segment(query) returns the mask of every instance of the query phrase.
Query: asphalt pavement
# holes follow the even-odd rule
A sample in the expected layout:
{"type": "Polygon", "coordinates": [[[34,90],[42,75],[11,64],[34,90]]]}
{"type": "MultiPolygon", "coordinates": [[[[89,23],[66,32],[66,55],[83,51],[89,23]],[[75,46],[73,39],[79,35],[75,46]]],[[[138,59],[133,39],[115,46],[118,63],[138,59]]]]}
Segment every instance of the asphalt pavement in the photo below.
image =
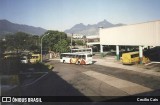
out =
{"type": "Polygon", "coordinates": [[[140,72],[113,67],[110,67],[96,64],[90,65],[83,65],[65,64],[61,63],[57,60],[52,60],[54,61],[47,62],[54,66],[54,69],[38,81],[33,84],[27,86],[22,88],[22,95],[25,96],[81,96],[87,100],[100,101],[102,101],[109,98],[110,99],[115,98],[115,96],[119,97],[124,96],[132,96],[130,95],[139,96],[158,96],[160,93],[160,77],[158,76],[148,74],[140,72]]]}

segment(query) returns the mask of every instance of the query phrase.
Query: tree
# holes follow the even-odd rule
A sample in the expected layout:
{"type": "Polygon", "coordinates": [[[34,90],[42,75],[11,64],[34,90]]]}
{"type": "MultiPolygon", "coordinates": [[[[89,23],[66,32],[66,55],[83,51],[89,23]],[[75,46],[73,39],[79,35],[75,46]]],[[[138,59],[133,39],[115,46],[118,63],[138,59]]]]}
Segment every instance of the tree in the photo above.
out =
{"type": "MultiPolygon", "coordinates": [[[[44,33],[46,34],[43,34],[47,36],[43,37],[43,38],[42,42],[43,40],[42,44],[43,42],[43,50],[51,51],[49,50],[56,51],[54,52],[60,51],[60,48],[62,51],[60,42],[64,42],[65,39],[65,44],[68,45],[68,42],[66,41],[67,39],[67,34],[66,33],[57,31],[50,30],[44,33]]],[[[42,36],[40,37],[42,38],[42,36]]]]}
{"type": "Polygon", "coordinates": [[[14,34],[9,34],[5,36],[6,40],[7,51],[8,50],[13,50],[11,51],[16,50],[18,52],[20,50],[34,50],[32,51],[37,50],[39,50],[39,43],[38,45],[39,41],[39,36],[35,35],[34,36],[23,32],[18,32],[14,34]],[[34,45],[34,49],[33,47],[34,45]]]}
{"type": "Polygon", "coordinates": [[[26,42],[27,39],[29,35],[25,33],[21,32],[16,33],[11,35],[6,35],[5,39],[6,38],[7,49],[10,50],[17,50],[17,53],[19,49],[22,49],[20,50],[25,49],[26,45],[27,45],[26,42]]]}
{"type": "Polygon", "coordinates": [[[75,44],[76,43],[78,45],[79,45],[83,46],[84,44],[82,40],[76,40],[75,44]]]}
{"type": "MultiPolygon", "coordinates": [[[[67,37],[67,41],[69,44],[70,46],[71,44],[71,37],[67,37]]],[[[75,40],[72,40],[72,46],[75,46],[76,44],[75,40]]]]}
{"type": "Polygon", "coordinates": [[[66,40],[62,39],[63,40],[58,41],[58,43],[54,45],[54,49],[53,47],[54,51],[61,53],[68,52],[69,52],[70,48],[69,49],[68,42],[66,40]]]}
{"type": "Polygon", "coordinates": [[[0,59],[3,58],[3,53],[5,52],[6,48],[5,40],[1,39],[0,40],[0,59]]]}
{"type": "Polygon", "coordinates": [[[28,44],[27,48],[28,50],[36,52],[40,52],[40,37],[37,35],[33,35],[35,36],[30,36],[28,41],[27,42],[27,46],[28,44]]]}

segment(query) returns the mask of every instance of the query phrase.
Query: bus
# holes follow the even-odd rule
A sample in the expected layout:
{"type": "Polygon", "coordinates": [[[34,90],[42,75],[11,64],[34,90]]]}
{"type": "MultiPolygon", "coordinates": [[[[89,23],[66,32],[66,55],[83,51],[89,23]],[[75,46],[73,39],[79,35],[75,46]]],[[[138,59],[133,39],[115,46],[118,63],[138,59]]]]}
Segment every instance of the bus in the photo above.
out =
{"type": "Polygon", "coordinates": [[[82,49],[71,49],[71,52],[74,53],[88,53],[92,54],[92,48],[84,48],[82,49]]]}
{"type": "Polygon", "coordinates": [[[41,56],[41,54],[31,54],[31,56],[29,58],[30,63],[35,63],[40,62],[41,56]]]}
{"type": "Polygon", "coordinates": [[[13,58],[18,57],[19,53],[3,53],[3,55],[5,59],[9,58],[13,58]]]}
{"type": "MultiPolygon", "coordinates": [[[[138,64],[140,62],[139,53],[140,52],[129,52],[127,53],[123,53],[121,58],[121,62],[124,64],[138,64]]],[[[142,60],[142,64],[143,62],[144,64],[149,62],[150,61],[149,58],[148,58],[144,56],[143,56],[142,60]]]]}
{"type": "Polygon", "coordinates": [[[72,64],[76,64],[83,65],[92,64],[92,54],[88,53],[61,53],[60,58],[60,62],[72,64]]]}

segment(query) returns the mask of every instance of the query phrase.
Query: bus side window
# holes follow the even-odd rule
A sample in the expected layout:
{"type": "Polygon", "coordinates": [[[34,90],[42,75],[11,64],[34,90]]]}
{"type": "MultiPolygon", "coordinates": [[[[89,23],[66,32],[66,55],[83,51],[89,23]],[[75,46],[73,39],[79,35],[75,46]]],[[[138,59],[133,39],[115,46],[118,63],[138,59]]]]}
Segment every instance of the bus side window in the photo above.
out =
{"type": "Polygon", "coordinates": [[[65,56],[69,58],[72,56],[70,55],[65,56]]]}
{"type": "Polygon", "coordinates": [[[85,55],[82,55],[82,58],[85,59],[86,59],[85,55]]]}
{"type": "Polygon", "coordinates": [[[73,55],[69,55],[70,58],[73,58],[73,55]]]}
{"type": "Polygon", "coordinates": [[[82,58],[81,55],[78,55],[78,59],[81,59],[82,58]]]}
{"type": "Polygon", "coordinates": [[[88,57],[92,57],[92,55],[90,54],[88,55],[86,56],[88,57]]]}
{"type": "Polygon", "coordinates": [[[139,57],[139,54],[133,54],[135,55],[131,55],[131,58],[139,57]]]}
{"type": "Polygon", "coordinates": [[[73,55],[73,58],[76,58],[76,55],[73,55]]]}
{"type": "Polygon", "coordinates": [[[60,59],[62,59],[63,55],[62,53],[60,56],[60,59]]]}

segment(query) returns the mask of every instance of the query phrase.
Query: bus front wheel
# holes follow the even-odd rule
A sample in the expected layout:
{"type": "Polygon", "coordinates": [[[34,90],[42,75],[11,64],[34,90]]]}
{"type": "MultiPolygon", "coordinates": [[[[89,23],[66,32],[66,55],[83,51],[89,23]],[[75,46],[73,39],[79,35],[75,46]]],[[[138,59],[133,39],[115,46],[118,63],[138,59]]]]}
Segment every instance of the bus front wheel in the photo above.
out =
{"type": "Polygon", "coordinates": [[[77,61],[76,64],[79,65],[80,65],[80,61],[77,61]]]}
{"type": "Polygon", "coordinates": [[[80,65],[80,61],[78,61],[79,66],[80,65]]]}

